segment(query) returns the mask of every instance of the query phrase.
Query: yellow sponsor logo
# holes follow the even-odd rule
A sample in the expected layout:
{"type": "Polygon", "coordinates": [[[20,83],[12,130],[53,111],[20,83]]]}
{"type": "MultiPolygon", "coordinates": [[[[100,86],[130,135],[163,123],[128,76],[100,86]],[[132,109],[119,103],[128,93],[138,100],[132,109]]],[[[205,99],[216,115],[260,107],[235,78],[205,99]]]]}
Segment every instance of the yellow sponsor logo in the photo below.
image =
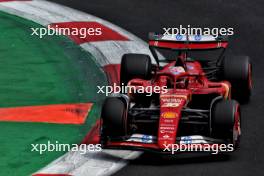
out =
{"type": "Polygon", "coordinates": [[[178,116],[178,114],[174,112],[164,112],[162,115],[163,118],[177,118],[178,116]]]}

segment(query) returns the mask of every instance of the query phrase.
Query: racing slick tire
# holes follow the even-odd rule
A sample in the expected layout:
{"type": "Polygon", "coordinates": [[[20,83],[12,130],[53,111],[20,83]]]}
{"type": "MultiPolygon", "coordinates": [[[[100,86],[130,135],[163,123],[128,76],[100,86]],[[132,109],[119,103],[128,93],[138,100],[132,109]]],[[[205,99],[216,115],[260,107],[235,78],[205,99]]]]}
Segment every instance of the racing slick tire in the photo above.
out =
{"type": "Polygon", "coordinates": [[[125,86],[131,79],[137,78],[144,79],[146,80],[151,79],[152,66],[150,57],[149,55],[141,54],[124,54],[122,57],[121,65],[120,80],[120,85],[122,82],[125,86]]]}
{"type": "Polygon", "coordinates": [[[127,116],[127,112],[125,102],[120,99],[122,98],[113,97],[109,97],[107,98],[106,98],[103,105],[101,114],[102,122],[102,136],[106,137],[115,138],[116,138],[128,135],[127,134],[128,129],[127,116]]]}
{"type": "Polygon", "coordinates": [[[252,67],[249,56],[237,56],[239,57],[225,58],[223,61],[223,78],[231,83],[232,87],[231,91],[234,98],[235,99],[242,103],[248,102],[250,98],[252,87],[252,67]]]}
{"type": "Polygon", "coordinates": [[[240,108],[239,103],[234,100],[219,100],[213,104],[211,111],[211,134],[213,138],[220,139],[227,141],[231,143],[236,147],[238,146],[241,133],[241,119],[240,108]]]}

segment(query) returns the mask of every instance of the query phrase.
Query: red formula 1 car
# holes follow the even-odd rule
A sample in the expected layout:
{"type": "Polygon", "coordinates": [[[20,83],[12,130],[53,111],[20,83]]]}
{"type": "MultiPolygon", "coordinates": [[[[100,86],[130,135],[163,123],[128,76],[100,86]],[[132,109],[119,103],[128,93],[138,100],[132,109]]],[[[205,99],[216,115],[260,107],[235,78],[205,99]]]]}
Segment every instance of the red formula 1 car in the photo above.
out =
{"type": "Polygon", "coordinates": [[[127,93],[115,94],[106,98],[102,109],[101,120],[101,142],[104,148],[135,149],[142,149],[156,151],[164,151],[175,144],[231,144],[237,147],[241,131],[240,125],[241,119],[239,102],[244,102],[249,100],[252,85],[251,72],[252,68],[249,57],[245,56],[235,57],[229,57],[225,56],[225,50],[228,44],[227,38],[223,37],[216,38],[211,36],[182,36],[150,34],[149,46],[156,64],[153,64],[150,56],[142,54],[125,54],[122,58],[120,75],[121,85],[131,88],[127,93]],[[219,52],[218,57],[214,56],[210,52],[219,52]]]}

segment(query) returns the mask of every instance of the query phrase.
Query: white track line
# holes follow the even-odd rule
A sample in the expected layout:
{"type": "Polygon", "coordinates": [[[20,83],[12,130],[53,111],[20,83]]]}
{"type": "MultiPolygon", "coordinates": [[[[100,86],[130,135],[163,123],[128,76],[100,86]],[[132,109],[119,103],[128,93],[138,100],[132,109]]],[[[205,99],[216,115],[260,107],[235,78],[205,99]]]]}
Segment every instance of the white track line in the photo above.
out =
{"type": "MultiPolygon", "coordinates": [[[[96,17],[73,9],[65,6],[42,0],[35,0],[33,1],[17,1],[0,3],[0,10],[28,19],[44,26],[52,23],[78,21],[95,21],[108,27],[128,38],[131,41],[117,41],[95,42],[85,43],[80,46],[94,55],[98,63],[102,66],[114,63],[120,63],[121,57],[123,54],[128,52],[150,54],[147,44],[137,37],[115,25],[96,17]]],[[[69,152],[54,161],[36,173],[49,174],[67,174],[79,176],[103,176],[112,174],[126,165],[128,160],[138,157],[142,153],[140,152],[110,150],[104,150],[103,152],[89,153],[83,155],[78,152],[69,152]]]]}
{"type": "Polygon", "coordinates": [[[70,175],[82,176],[86,176],[93,175],[91,176],[102,175],[110,175],[114,173],[122,168],[126,165],[128,161],[137,158],[141,154],[140,152],[124,151],[108,150],[104,150],[101,152],[96,152],[92,153],[87,151],[87,154],[82,154],[79,152],[70,152],[54,161],[39,171],[37,172],[40,173],[57,174],[66,173],[70,175]]]}

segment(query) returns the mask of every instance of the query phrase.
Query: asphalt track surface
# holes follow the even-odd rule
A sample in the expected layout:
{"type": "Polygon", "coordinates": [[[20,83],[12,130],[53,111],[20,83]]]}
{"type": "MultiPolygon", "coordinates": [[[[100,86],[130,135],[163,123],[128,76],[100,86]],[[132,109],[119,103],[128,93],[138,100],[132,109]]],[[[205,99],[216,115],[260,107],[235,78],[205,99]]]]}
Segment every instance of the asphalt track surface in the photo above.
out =
{"type": "Polygon", "coordinates": [[[156,155],[146,154],[139,158],[133,161],[126,167],[115,174],[116,176],[151,175],[199,176],[197,175],[209,176],[238,175],[242,176],[257,175],[264,175],[264,131],[264,115],[263,117],[264,106],[263,102],[264,98],[264,41],[263,43],[264,35],[264,0],[258,0],[253,1],[243,0],[214,0],[216,1],[206,0],[189,1],[183,0],[172,1],[166,0],[157,0],[153,1],[149,0],[120,0],[116,1],[102,0],[52,0],[55,2],[63,4],[86,12],[102,18],[111,22],[135,34],[141,38],[147,41],[147,35],[149,31],[162,31],[162,27],[177,27],[181,24],[185,26],[189,24],[195,27],[234,27],[235,35],[231,37],[228,54],[233,55],[248,55],[251,57],[254,69],[253,73],[254,87],[250,103],[242,106],[242,131],[243,135],[240,149],[231,155],[217,156],[212,155],[208,156],[176,156],[172,158],[164,157],[160,157],[156,155]]]}

